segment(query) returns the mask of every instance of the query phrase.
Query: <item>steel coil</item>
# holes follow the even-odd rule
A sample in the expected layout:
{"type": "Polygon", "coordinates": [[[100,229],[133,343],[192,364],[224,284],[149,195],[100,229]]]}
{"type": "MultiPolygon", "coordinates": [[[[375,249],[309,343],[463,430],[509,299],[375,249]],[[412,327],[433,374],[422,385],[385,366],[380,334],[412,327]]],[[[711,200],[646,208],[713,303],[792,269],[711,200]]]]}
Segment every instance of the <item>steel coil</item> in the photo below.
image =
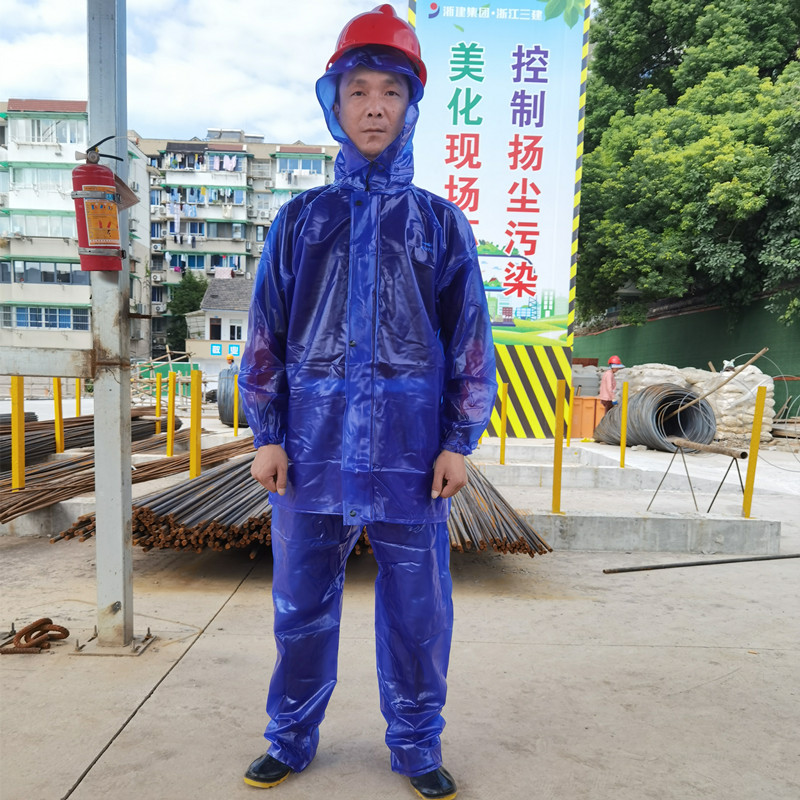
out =
{"type": "MultiPolygon", "coordinates": [[[[221,370],[218,377],[217,402],[219,418],[222,423],[230,427],[233,427],[233,417],[234,385],[238,375],[238,367],[232,367],[221,370]]],[[[239,426],[245,427],[249,427],[240,398],[238,413],[239,421],[239,426]]]]}
{"type": "MultiPolygon", "coordinates": [[[[708,444],[713,441],[716,431],[716,423],[714,413],[709,403],[703,400],[674,414],[679,408],[697,398],[696,394],[679,386],[671,384],[656,384],[644,388],[629,398],[626,440],[628,446],[644,445],[652,449],[674,453],[678,447],[670,441],[670,437],[680,437],[702,444],[708,444]]],[[[603,418],[594,430],[594,439],[614,445],[621,444],[621,405],[615,405],[603,418]]]]}

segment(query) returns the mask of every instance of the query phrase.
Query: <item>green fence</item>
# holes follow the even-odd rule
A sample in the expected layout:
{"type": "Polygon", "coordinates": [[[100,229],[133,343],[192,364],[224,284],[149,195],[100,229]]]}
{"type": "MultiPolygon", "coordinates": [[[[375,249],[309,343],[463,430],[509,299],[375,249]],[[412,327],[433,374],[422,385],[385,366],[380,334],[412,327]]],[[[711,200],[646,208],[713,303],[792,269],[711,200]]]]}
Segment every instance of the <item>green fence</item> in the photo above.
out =
{"type": "Polygon", "coordinates": [[[600,366],[605,366],[610,355],[618,354],[626,365],[649,363],[666,363],[680,368],[693,367],[709,370],[708,361],[721,371],[723,359],[734,359],[739,366],[764,347],[770,350],[754,365],[775,379],[775,408],[777,412],[789,397],[796,415],[800,412],[800,330],[800,325],[782,327],[760,301],[752,305],[732,322],[729,316],[723,309],[710,309],[653,320],[642,326],[622,326],[596,334],[574,336],[574,357],[597,358],[600,366]]]}

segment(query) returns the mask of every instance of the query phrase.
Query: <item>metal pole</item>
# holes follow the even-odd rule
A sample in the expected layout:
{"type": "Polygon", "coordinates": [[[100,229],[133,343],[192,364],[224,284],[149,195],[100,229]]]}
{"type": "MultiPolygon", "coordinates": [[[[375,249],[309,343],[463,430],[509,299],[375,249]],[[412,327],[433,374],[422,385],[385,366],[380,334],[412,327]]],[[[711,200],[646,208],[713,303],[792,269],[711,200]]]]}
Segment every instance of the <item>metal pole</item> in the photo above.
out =
{"type": "MultiPolygon", "coordinates": [[[[95,480],[96,508],[96,560],[98,615],[98,644],[102,646],[127,646],[133,638],[132,551],[131,534],[131,428],[129,340],[129,264],[126,257],[120,272],[91,271],[92,313],[92,334],[97,367],[94,382],[95,480]]],[[[104,144],[102,149],[123,159],[110,165],[124,182],[127,178],[126,0],[87,0],[88,77],[89,99],[89,142],[93,143],[111,135],[119,137],[104,144]]],[[[120,231],[128,231],[126,212],[120,212],[120,231]]]]}
{"type": "Polygon", "coordinates": [[[20,376],[11,376],[11,385],[12,417],[11,416],[12,435],[11,444],[12,490],[22,489],[25,485],[25,428],[24,405],[24,378],[20,376]]]}
{"type": "Polygon", "coordinates": [[[168,374],[168,390],[167,413],[167,434],[166,455],[171,458],[174,453],[175,425],[175,404],[176,382],[176,373],[170,370],[168,374]]]}
{"type": "Polygon", "coordinates": [[[61,379],[57,377],[52,379],[53,387],[54,415],[55,453],[64,453],[64,432],[61,379]]]}
{"type": "Polygon", "coordinates": [[[81,378],[75,378],[75,416],[80,418],[81,414],[81,378]]]}
{"type": "Polygon", "coordinates": [[[564,423],[565,381],[561,379],[557,381],[555,426],[554,435],[554,456],[552,502],[552,513],[561,514],[560,502],[561,498],[562,465],[563,449],[564,423]]]}
{"type": "Polygon", "coordinates": [[[505,466],[506,437],[507,433],[507,414],[508,392],[508,383],[501,383],[501,412],[500,435],[500,464],[505,466]]]}
{"type": "Polygon", "coordinates": [[[239,399],[238,376],[234,374],[233,403],[233,435],[238,438],[239,414],[239,399]]]}
{"type": "Polygon", "coordinates": [[[568,449],[571,445],[572,425],[575,403],[575,393],[572,386],[568,384],[567,391],[567,396],[569,400],[567,426],[567,442],[566,442],[568,449]]]}
{"type": "Polygon", "coordinates": [[[191,377],[190,446],[190,478],[197,478],[201,472],[201,425],[202,397],[201,381],[202,373],[198,370],[191,370],[191,377]]]}
{"type": "Polygon", "coordinates": [[[157,420],[155,424],[155,432],[157,435],[161,433],[161,411],[162,389],[162,376],[160,372],[156,374],[156,383],[155,396],[156,416],[157,420]]]}
{"type": "Polygon", "coordinates": [[[620,414],[621,424],[620,447],[620,467],[625,468],[625,458],[627,429],[628,387],[628,382],[623,382],[622,392],[620,414]]]}
{"type": "Polygon", "coordinates": [[[750,518],[753,493],[763,419],[766,394],[766,387],[762,385],[758,387],[757,391],[748,463],[745,485],[743,507],[743,514],[744,518],[750,518]]]}

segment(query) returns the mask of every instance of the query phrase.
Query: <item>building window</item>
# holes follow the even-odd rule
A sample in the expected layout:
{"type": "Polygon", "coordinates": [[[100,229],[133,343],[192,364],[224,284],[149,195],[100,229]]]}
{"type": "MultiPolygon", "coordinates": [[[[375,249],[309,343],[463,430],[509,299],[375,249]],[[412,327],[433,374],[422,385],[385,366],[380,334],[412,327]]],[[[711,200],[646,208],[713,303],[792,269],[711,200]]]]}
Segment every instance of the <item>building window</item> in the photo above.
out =
{"type": "Polygon", "coordinates": [[[259,225],[256,228],[256,241],[260,243],[265,240],[265,233],[266,229],[265,226],[259,225]]]}
{"type": "Polygon", "coordinates": [[[229,340],[236,341],[242,339],[242,320],[230,320],[229,333],[230,333],[229,340]]]}
{"type": "Polygon", "coordinates": [[[279,172],[285,172],[302,170],[312,174],[322,174],[322,160],[314,159],[282,158],[278,160],[278,165],[279,172]]]}
{"type": "MultiPolygon", "coordinates": [[[[69,330],[89,330],[89,310],[85,308],[43,307],[30,307],[18,306],[14,308],[13,327],[20,329],[35,329],[39,328],[69,330]]],[[[3,307],[3,327],[12,327],[11,307],[3,307]]]]}
{"type": "Polygon", "coordinates": [[[196,235],[205,236],[205,222],[189,222],[189,234],[196,235]]]}
{"type": "Polygon", "coordinates": [[[79,264],[64,262],[44,262],[15,260],[12,265],[8,262],[0,262],[0,283],[28,283],[35,284],[46,283],[50,284],[54,283],[78,285],[89,285],[90,281],[89,273],[81,270],[79,264]]]}
{"type": "Polygon", "coordinates": [[[11,214],[11,232],[30,237],[55,237],[76,238],[75,216],[52,216],[46,215],[42,216],[15,214],[11,214]]]}
{"type": "Polygon", "coordinates": [[[13,119],[14,136],[18,141],[27,142],[50,143],[63,143],[72,144],[86,141],[87,131],[87,121],[78,119],[32,119],[13,119]]]}
{"type": "Polygon", "coordinates": [[[244,228],[243,224],[239,223],[232,223],[232,239],[243,239],[244,228]]]}
{"type": "Polygon", "coordinates": [[[151,286],[151,302],[163,302],[164,291],[162,286],[151,286]]]}
{"type": "Polygon", "coordinates": [[[210,340],[215,340],[217,341],[222,339],[221,331],[222,323],[221,318],[217,317],[211,317],[209,320],[209,336],[210,340]]]}

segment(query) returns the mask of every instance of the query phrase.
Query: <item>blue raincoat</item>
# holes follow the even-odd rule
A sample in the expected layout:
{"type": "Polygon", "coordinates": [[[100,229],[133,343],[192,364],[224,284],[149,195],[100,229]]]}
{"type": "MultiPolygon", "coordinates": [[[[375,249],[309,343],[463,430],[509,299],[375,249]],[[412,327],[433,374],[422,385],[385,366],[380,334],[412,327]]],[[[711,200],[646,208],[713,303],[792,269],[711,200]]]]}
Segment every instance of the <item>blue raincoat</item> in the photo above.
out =
{"type": "Polygon", "coordinates": [[[269,231],[257,276],[238,384],[255,445],[283,444],[289,459],[287,494],[270,498],[274,504],[295,510],[339,514],[348,525],[378,520],[409,524],[447,520],[449,501],[430,497],[434,461],[442,449],[471,454],[489,421],[496,390],[492,336],[472,229],[461,211],[451,203],[413,185],[412,138],[422,87],[404,59],[387,65],[388,55],[371,56],[362,50],[344,56],[319,80],[317,92],[332,134],[341,144],[333,184],[306,191],[283,206],[269,231]],[[402,134],[373,162],[366,160],[348,139],[333,113],[337,75],[358,64],[407,73],[413,86],[402,134]]]}
{"type": "Polygon", "coordinates": [[[278,655],[267,701],[269,754],[300,772],[316,755],[320,724],[337,679],[337,656],[346,558],[366,523],[378,567],[375,620],[378,679],[393,770],[413,777],[441,766],[441,737],[453,617],[447,524],[449,500],[431,499],[434,460],[443,449],[469,455],[489,421],[496,390],[492,337],[472,230],[461,212],[450,202],[413,186],[412,136],[423,88],[404,58],[361,50],[341,57],[318,82],[316,90],[332,133],[341,144],[334,184],[305,192],[283,206],[268,235],[254,290],[246,347],[239,374],[241,394],[256,445],[283,444],[289,459],[287,494],[269,496],[275,508],[272,521],[274,630],[278,655]],[[412,90],[402,133],[374,162],[367,161],[347,138],[333,113],[338,75],[358,64],[406,74],[412,90]]]}

